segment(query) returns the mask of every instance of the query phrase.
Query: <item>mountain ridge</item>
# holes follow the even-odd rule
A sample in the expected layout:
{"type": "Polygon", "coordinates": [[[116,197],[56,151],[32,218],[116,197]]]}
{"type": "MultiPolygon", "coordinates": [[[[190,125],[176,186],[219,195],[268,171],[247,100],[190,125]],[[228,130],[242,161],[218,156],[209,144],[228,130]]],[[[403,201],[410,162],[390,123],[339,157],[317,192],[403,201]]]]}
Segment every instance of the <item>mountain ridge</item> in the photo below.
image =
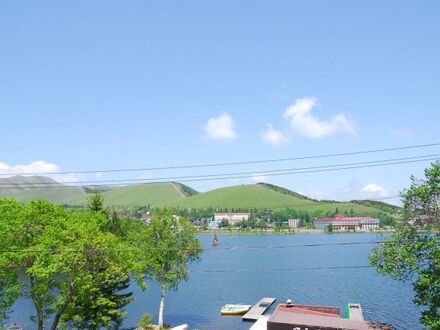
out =
{"type": "MultiPolygon", "coordinates": [[[[320,201],[306,196],[283,187],[267,183],[262,183],[224,187],[200,193],[191,187],[178,182],[157,182],[115,187],[105,186],[102,192],[107,205],[121,207],[134,208],[148,205],[155,207],[171,206],[181,208],[205,209],[209,208],[218,209],[272,209],[293,208],[311,211],[333,212],[337,209],[342,212],[349,213],[355,211],[356,213],[373,214],[379,212],[390,214],[398,212],[401,208],[390,204],[368,200],[354,200],[349,202],[329,201],[320,201]]],[[[87,197],[96,188],[102,188],[98,186],[67,186],[48,177],[42,176],[15,176],[0,179],[0,198],[13,197],[23,202],[27,202],[33,199],[43,198],[55,203],[76,206],[86,205],[87,197]],[[44,188],[44,184],[50,185],[44,188]]]]}

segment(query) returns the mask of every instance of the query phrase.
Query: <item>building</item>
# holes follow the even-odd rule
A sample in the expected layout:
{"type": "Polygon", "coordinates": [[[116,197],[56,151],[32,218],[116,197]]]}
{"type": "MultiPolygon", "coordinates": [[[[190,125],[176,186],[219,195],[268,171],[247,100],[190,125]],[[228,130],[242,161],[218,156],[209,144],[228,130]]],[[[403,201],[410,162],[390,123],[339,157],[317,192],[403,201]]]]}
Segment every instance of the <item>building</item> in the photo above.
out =
{"type": "Polygon", "coordinates": [[[218,222],[219,224],[222,220],[226,220],[230,223],[229,224],[233,225],[241,221],[245,221],[250,219],[250,213],[220,213],[216,212],[214,215],[214,221],[218,222]]]}
{"type": "MultiPolygon", "coordinates": [[[[267,320],[265,329],[270,330],[337,330],[341,329],[350,330],[367,330],[374,329],[391,330],[395,329],[393,325],[366,321],[364,320],[362,310],[359,304],[347,304],[348,315],[346,319],[340,316],[340,309],[337,307],[324,306],[304,305],[288,303],[279,305],[274,312],[267,320]]],[[[264,326],[259,328],[264,329],[264,326]]]]}
{"type": "Polygon", "coordinates": [[[207,228],[212,230],[214,229],[218,229],[220,225],[221,221],[213,220],[209,222],[207,228]]]}
{"type": "Polygon", "coordinates": [[[358,230],[371,230],[378,229],[380,224],[380,220],[376,218],[370,217],[346,217],[343,213],[339,213],[333,218],[319,218],[314,221],[315,228],[326,229],[330,224],[333,230],[351,230],[349,229],[358,230]]]}
{"type": "Polygon", "coordinates": [[[151,217],[150,212],[145,212],[147,213],[143,213],[140,218],[143,221],[147,224],[150,224],[151,222],[151,217]]]}
{"type": "Polygon", "coordinates": [[[288,226],[291,228],[298,228],[300,225],[300,219],[288,219],[288,226]]]}

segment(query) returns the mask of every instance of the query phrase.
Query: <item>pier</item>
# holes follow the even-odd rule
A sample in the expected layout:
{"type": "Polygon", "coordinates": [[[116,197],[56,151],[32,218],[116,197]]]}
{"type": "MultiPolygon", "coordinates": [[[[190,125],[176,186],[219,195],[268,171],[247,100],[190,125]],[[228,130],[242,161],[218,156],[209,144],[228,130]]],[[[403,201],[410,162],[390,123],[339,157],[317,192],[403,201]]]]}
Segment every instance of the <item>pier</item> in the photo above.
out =
{"type": "Polygon", "coordinates": [[[348,304],[347,305],[348,319],[352,320],[363,321],[364,321],[364,319],[362,309],[360,304],[356,304],[350,303],[348,304]]]}
{"type": "Polygon", "coordinates": [[[243,321],[257,321],[270,307],[276,300],[276,298],[266,297],[264,297],[245,314],[242,318],[243,321]]]}

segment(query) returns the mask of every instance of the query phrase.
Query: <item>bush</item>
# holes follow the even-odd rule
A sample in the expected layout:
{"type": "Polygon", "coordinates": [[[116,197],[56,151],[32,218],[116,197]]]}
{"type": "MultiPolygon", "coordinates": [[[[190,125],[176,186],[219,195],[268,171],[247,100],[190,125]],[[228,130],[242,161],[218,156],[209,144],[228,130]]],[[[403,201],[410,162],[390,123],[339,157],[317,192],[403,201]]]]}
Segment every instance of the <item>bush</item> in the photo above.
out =
{"type": "Polygon", "coordinates": [[[153,325],[152,318],[152,317],[149,313],[145,313],[140,319],[139,322],[139,326],[145,330],[152,330],[156,329],[155,325],[153,325]]]}

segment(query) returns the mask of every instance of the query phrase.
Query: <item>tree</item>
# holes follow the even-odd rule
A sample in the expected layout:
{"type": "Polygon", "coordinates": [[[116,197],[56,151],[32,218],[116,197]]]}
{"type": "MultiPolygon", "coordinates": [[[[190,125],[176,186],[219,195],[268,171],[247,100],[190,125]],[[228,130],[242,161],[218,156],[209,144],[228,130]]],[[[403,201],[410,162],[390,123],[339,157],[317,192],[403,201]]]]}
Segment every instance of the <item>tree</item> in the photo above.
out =
{"type": "Polygon", "coordinates": [[[397,280],[412,282],[415,295],[413,301],[416,305],[425,307],[421,317],[422,323],[432,329],[440,329],[440,202],[440,162],[436,162],[429,168],[425,170],[425,179],[418,180],[411,176],[412,185],[402,193],[405,221],[400,225],[395,233],[385,240],[384,244],[373,250],[370,259],[372,264],[380,274],[388,275],[397,280]]]}
{"type": "Polygon", "coordinates": [[[173,209],[164,209],[158,210],[153,215],[150,225],[142,232],[138,231],[139,239],[135,240],[144,245],[143,249],[150,251],[143,259],[143,270],[148,277],[159,283],[161,290],[161,295],[158,322],[161,328],[163,325],[163,321],[165,298],[166,291],[171,290],[177,290],[179,283],[183,280],[188,280],[189,276],[188,269],[188,264],[198,260],[202,250],[199,240],[195,237],[196,231],[195,227],[184,217],[176,218],[173,209]]]}
{"type": "Polygon", "coordinates": [[[326,231],[330,233],[333,232],[333,226],[334,225],[331,224],[327,225],[326,230],[326,231]]]}
{"type": "Polygon", "coordinates": [[[226,228],[230,226],[230,224],[228,220],[224,219],[223,218],[219,224],[219,228],[226,228]]]}
{"type": "MultiPolygon", "coordinates": [[[[32,201],[26,206],[14,200],[0,200],[0,248],[14,251],[0,256],[0,270],[8,269],[11,277],[5,282],[3,278],[1,282],[3,286],[0,293],[10,291],[6,295],[6,306],[20,295],[30,295],[36,311],[35,319],[39,330],[46,329],[46,322],[52,322],[48,328],[55,330],[60,325],[69,325],[71,312],[77,302],[86,301],[102,288],[103,283],[113,283],[129,277],[129,270],[133,268],[130,262],[133,258],[119,251],[127,249],[127,245],[116,236],[105,229],[108,224],[106,217],[95,212],[68,212],[59,206],[55,206],[45,201],[32,201]],[[17,275],[24,270],[27,285],[18,286],[17,275]],[[96,269],[101,270],[97,274],[96,269]]],[[[112,321],[104,314],[98,322],[109,327],[112,321]]],[[[110,303],[100,294],[96,303],[105,306],[110,303]]]]}
{"type": "MultiPolygon", "coordinates": [[[[127,276],[122,278],[110,276],[97,283],[96,287],[91,294],[87,296],[81,296],[74,300],[71,305],[67,310],[64,318],[68,324],[70,328],[86,329],[115,328],[119,328],[125,315],[123,308],[133,301],[132,292],[127,292],[131,279],[127,276]]],[[[101,193],[97,189],[88,199],[87,209],[94,213],[104,215],[107,219],[107,224],[104,229],[109,231],[120,238],[123,238],[125,234],[121,227],[121,222],[115,210],[113,209],[104,208],[104,199],[101,193]]],[[[101,266],[90,270],[90,273],[94,278],[99,279],[103,270],[101,266]]]]}
{"type": "Polygon", "coordinates": [[[96,212],[101,212],[105,213],[106,209],[104,207],[104,198],[101,192],[97,189],[95,189],[92,194],[88,196],[87,201],[87,208],[89,211],[96,212]]]}

